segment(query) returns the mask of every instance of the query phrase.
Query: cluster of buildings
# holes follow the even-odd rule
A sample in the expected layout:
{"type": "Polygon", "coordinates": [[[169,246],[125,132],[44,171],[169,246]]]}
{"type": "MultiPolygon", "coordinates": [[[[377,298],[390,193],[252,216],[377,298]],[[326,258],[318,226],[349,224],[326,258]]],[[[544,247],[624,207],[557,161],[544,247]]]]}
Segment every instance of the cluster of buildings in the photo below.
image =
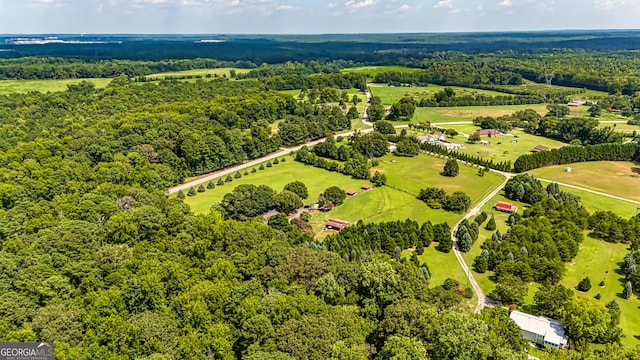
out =
{"type": "Polygon", "coordinates": [[[417,137],[421,144],[426,143],[433,145],[437,145],[442,147],[448,150],[454,150],[461,149],[463,145],[454,143],[447,142],[444,134],[440,132],[434,132],[434,133],[421,136],[417,137]]]}

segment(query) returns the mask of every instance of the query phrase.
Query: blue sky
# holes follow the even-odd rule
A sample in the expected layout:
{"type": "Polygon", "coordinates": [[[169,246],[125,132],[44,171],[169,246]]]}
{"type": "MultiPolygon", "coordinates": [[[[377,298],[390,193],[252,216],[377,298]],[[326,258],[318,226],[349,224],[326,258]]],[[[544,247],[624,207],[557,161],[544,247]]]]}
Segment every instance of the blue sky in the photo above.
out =
{"type": "Polygon", "coordinates": [[[619,29],[640,28],[640,0],[306,0],[302,1],[284,0],[0,0],[0,33],[10,34],[21,33],[300,33],[365,33],[388,32],[441,32],[562,29],[619,29]]]}

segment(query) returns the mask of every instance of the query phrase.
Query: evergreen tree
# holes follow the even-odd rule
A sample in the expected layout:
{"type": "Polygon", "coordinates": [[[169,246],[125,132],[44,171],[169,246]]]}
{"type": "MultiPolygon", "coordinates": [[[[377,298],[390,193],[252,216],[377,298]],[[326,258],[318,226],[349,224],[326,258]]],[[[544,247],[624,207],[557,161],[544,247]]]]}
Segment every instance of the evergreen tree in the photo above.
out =
{"type": "Polygon", "coordinates": [[[197,189],[197,193],[198,192],[200,193],[205,192],[206,189],[205,188],[202,184],[200,184],[197,189]]]}
{"type": "Polygon", "coordinates": [[[182,200],[186,199],[184,198],[186,197],[184,192],[182,191],[184,190],[179,190],[179,192],[177,194],[177,198],[182,200]]]}
{"type": "Polygon", "coordinates": [[[497,225],[493,216],[492,216],[488,222],[485,227],[486,230],[492,231],[496,229],[497,227],[497,225]]]}
{"type": "Polygon", "coordinates": [[[627,281],[624,286],[623,292],[622,294],[623,298],[628,299],[630,298],[633,292],[632,285],[633,284],[629,281],[627,281]]]}
{"type": "Polygon", "coordinates": [[[259,168],[257,169],[261,170],[264,170],[265,168],[264,164],[260,164],[259,168]]]}
{"type": "Polygon", "coordinates": [[[269,161],[266,163],[266,167],[270,167],[268,168],[272,167],[272,165],[271,161],[269,161]]]}
{"type": "Polygon", "coordinates": [[[188,191],[187,196],[195,196],[196,194],[196,190],[192,187],[190,187],[188,191]]]}
{"type": "Polygon", "coordinates": [[[227,182],[232,182],[233,180],[233,179],[230,174],[228,175],[227,176],[224,181],[227,182]]]}
{"type": "Polygon", "coordinates": [[[277,157],[273,160],[273,164],[276,165],[280,163],[280,162],[277,157]]]}
{"type": "Polygon", "coordinates": [[[217,185],[220,186],[224,185],[224,182],[222,178],[219,178],[217,182],[217,185]]]}
{"type": "Polygon", "coordinates": [[[245,170],[243,174],[245,176],[249,175],[249,174],[248,170],[245,170]]]}
{"type": "Polygon", "coordinates": [[[238,171],[237,171],[234,176],[234,178],[238,179],[242,177],[241,173],[238,171]]]}
{"type": "Polygon", "coordinates": [[[257,172],[257,170],[254,166],[251,170],[251,173],[253,173],[257,172]]]}
{"type": "Polygon", "coordinates": [[[207,184],[207,189],[214,189],[215,187],[215,185],[213,181],[211,179],[207,184]]]}
{"type": "Polygon", "coordinates": [[[591,283],[589,278],[587,277],[586,277],[582,279],[577,286],[577,290],[584,292],[586,292],[590,290],[591,288],[591,283]]]}

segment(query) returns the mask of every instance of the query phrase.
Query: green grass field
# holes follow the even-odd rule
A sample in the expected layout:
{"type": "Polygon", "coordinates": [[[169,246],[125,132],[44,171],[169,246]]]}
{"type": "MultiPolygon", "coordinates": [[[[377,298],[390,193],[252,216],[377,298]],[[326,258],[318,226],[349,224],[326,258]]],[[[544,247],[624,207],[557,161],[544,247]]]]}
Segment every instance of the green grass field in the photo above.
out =
{"type": "Polygon", "coordinates": [[[373,96],[379,96],[383,105],[392,105],[407,95],[412,97],[418,101],[420,98],[431,98],[434,93],[441,91],[445,88],[450,88],[454,89],[457,96],[472,95],[476,95],[480,94],[490,96],[504,96],[509,94],[500,92],[462,87],[452,86],[443,86],[431,84],[425,87],[392,87],[380,84],[369,84],[373,96]]]}
{"type": "Polygon", "coordinates": [[[196,69],[181,71],[150,74],[145,76],[148,79],[152,79],[159,80],[164,79],[168,77],[172,77],[193,76],[193,77],[200,76],[204,79],[207,75],[214,76],[216,75],[221,76],[225,75],[230,78],[230,71],[235,70],[237,74],[245,73],[249,71],[249,69],[231,68],[216,68],[214,69],[196,69]]]}
{"type": "Polygon", "coordinates": [[[640,201],[640,192],[636,191],[640,183],[640,166],[630,162],[617,162],[601,161],[599,162],[588,162],[565,165],[551,166],[533,170],[528,172],[536,177],[573,185],[614,195],[633,200],[640,201]],[[569,172],[564,171],[567,167],[571,167],[573,171],[569,172]]]}
{"type": "MultiPolygon", "coordinates": [[[[621,119],[617,118],[619,119],[614,119],[621,121],[618,123],[603,123],[601,122],[598,127],[601,128],[608,127],[612,127],[615,131],[620,132],[627,133],[631,133],[635,131],[640,134],[640,126],[636,125],[632,125],[626,124],[626,120],[621,119]]],[[[608,120],[610,119],[605,119],[608,120]]]]}
{"type": "Polygon", "coordinates": [[[503,85],[497,87],[512,90],[525,90],[540,94],[553,93],[559,91],[565,91],[574,92],[574,95],[570,97],[575,100],[589,100],[600,97],[606,96],[607,92],[592,90],[588,90],[580,88],[554,85],[548,85],[527,80],[524,80],[522,85],[503,85]]]}
{"type": "Polygon", "coordinates": [[[404,67],[402,66],[365,66],[361,67],[346,68],[341,70],[341,72],[346,73],[366,74],[368,76],[368,80],[371,81],[376,75],[380,73],[393,71],[400,72],[415,72],[420,70],[420,69],[404,67]]]}
{"type": "Polygon", "coordinates": [[[486,173],[484,177],[478,177],[476,168],[460,164],[460,172],[457,177],[451,178],[440,175],[447,160],[431,156],[421,154],[415,157],[410,158],[387,155],[379,160],[379,165],[371,171],[379,171],[387,176],[387,185],[408,193],[414,196],[418,195],[420,189],[428,187],[441,187],[448,192],[463,191],[467,193],[473,201],[477,201],[484,195],[488,193],[501,183],[502,178],[492,173],[486,173]]]}
{"type": "Polygon", "coordinates": [[[617,273],[620,263],[628,252],[627,245],[623,244],[614,244],[587,237],[580,246],[580,250],[574,261],[567,265],[567,271],[561,283],[568,288],[575,288],[580,280],[586,277],[590,278],[592,287],[587,293],[576,291],[576,293],[591,297],[601,294],[601,301],[605,304],[615,299],[621,309],[620,325],[625,336],[622,340],[622,344],[628,348],[640,345],[640,340],[635,336],[640,336],[640,300],[635,295],[628,299],[624,299],[619,296],[622,292],[624,283],[624,276],[617,273]],[[604,281],[604,286],[599,286],[600,281],[604,281]]]}
{"type": "Polygon", "coordinates": [[[93,83],[98,88],[104,88],[113,79],[109,78],[90,78],[86,79],[57,79],[35,80],[0,80],[0,94],[20,93],[24,93],[32,91],[36,91],[45,93],[50,92],[64,91],[67,90],[67,86],[73,84],[78,84],[83,81],[87,81],[93,83]]]}
{"type": "MultiPolygon", "coordinates": [[[[582,278],[589,276],[592,283],[592,289],[585,294],[592,297],[599,293],[605,303],[615,298],[620,305],[622,310],[621,324],[626,336],[623,340],[623,346],[634,346],[640,343],[634,336],[640,335],[640,300],[635,296],[627,301],[617,296],[622,290],[621,276],[615,272],[623,258],[628,252],[626,245],[609,243],[586,236],[577,256],[572,262],[566,264],[567,272],[561,282],[565,286],[573,289],[582,278]],[[598,285],[600,281],[606,282],[604,288],[598,285]]],[[[624,201],[613,199],[600,195],[575,191],[571,189],[563,189],[581,196],[582,202],[589,211],[593,210],[595,204],[607,204],[611,210],[622,216],[626,217],[635,214],[635,205],[631,209],[624,201]]],[[[468,253],[462,253],[466,263],[471,267],[474,259],[481,253],[481,244],[494,233],[483,228],[486,223],[481,226],[481,231],[478,239],[468,253]]],[[[473,275],[484,293],[487,294],[495,288],[495,283],[490,279],[492,272],[481,274],[474,271],[473,275]]],[[[508,201],[518,206],[518,212],[522,213],[527,204],[507,199],[502,192],[490,200],[482,209],[491,215],[491,208],[497,201],[508,201]]],[[[498,229],[504,234],[508,229],[506,222],[509,214],[493,211],[498,229]]],[[[529,284],[529,290],[525,307],[532,304],[535,293],[540,286],[537,284],[529,284]]]]}
{"type": "Polygon", "coordinates": [[[301,181],[307,185],[309,192],[309,196],[304,203],[312,203],[316,201],[318,195],[328,187],[333,186],[338,186],[345,190],[350,189],[359,189],[362,184],[368,184],[368,181],[359,180],[337,173],[317,168],[294,161],[292,157],[286,157],[286,161],[272,167],[252,173],[239,179],[234,179],[233,181],[222,186],[218,186],[203,193],[199,193],[195,196],[186,198],[185,202],[191,206],[192,210],[196,213],[203,213],[208,211],[212,204],[219,203],[225,194],[232,191],[233,188],[241,184],[268,185],[278,192],[282,190],[287,183],[297,180],[301,181]]]}
{"type": "MultiPolygon", "coordinates": [[[[508,136],[489,138],[483,138],[482,140],[490,141],[490,145],[484,145],[480,143],[472,144],[467,143],[467,139],[460,135],[453,138],[449,141],[462,144],[464,147],[461,151],[472,155],[476,155],[498,162],[509,160],[513,163],[521,155],[530,153],[533,148],[538,145],[543,145],[552,148],[559,148],[568,144],[559,141],[530,134],[520,130],[513,130],[509,132],[514,136],[508,136]]],[[[471,125],[445,125],[444,128],[451,128],[468,135],[481,128],[471,125]]]]}
{"type": "Polygon", "coordinates": [[[532,109],[543,115],[547,113],[546,104],[532,104],[530,105],[516,105],[494,106],[477,106],[455,107],[439,107],[441,108],[428,107],[416,108],[414,116],[411,120],[412,123],[419,123],[425,121],[433,123],[446,122],[465,122],[472,121],[475,117],[482,116],[486,116],[497,117],[505,115],[510,115],[519,110],[532,109]]]}

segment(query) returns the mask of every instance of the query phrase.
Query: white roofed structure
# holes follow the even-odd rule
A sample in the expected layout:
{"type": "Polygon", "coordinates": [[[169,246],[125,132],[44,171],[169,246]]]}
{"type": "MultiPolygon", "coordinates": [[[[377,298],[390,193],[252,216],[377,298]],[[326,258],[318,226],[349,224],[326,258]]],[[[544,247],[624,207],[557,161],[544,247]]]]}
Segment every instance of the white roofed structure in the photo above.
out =
{"type": "Polygon", "coordinates": [[[530,341],[542,346],[548,346],[558,348],[563,348],[567,346],[568,342],[568,337],[565,333],[563,324],[559,321],[549,318],[541,316],[540,317],[513,310],[510,315],[510,317],[517,325],[521,329],[523,336],[526,340],[530,341]]]}

